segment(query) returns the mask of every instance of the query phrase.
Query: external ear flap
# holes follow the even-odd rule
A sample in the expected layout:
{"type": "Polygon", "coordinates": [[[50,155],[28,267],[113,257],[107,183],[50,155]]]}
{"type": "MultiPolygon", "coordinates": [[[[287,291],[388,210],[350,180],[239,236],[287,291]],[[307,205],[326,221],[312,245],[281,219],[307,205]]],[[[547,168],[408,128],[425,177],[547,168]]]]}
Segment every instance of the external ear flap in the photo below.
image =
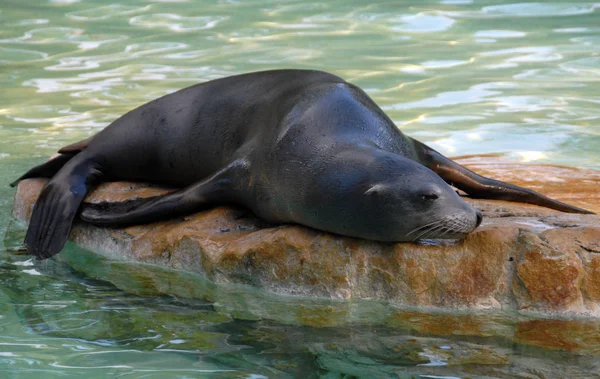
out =
{"type": "Polygon", "coordinates": [[[378,195],[385,191],[386,187],[384,184],[379,183],[372,186],[366,191],[365,191],[364,195],[369,196],[378,195]]]}

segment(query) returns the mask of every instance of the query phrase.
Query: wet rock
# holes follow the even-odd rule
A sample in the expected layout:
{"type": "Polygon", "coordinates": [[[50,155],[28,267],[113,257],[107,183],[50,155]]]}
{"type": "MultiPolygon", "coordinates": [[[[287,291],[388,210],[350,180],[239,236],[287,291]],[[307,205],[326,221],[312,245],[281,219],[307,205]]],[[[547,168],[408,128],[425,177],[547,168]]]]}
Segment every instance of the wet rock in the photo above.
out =
{"type": "MultiPolygon", "coordinates": [[[[534,206],[505,202],[466,199],[484,212],[484,224],[460,243],[407,243],[389,244],[337,236],[296,225],[268,226],[241,208],[221,207],[174,220],[120,229],[99,228],[77,222],[70,237],[77,244],[113,258],[123,258],[201,274],[212,282],[249,285],[275,293],[339,299],[382,299],[398,305],[453,308],[521,310],[557,313],[571,312],[600,316],[600,217],[595,215],[572,215],[534,206]]],[[[538,190],[555,198],[600,213],[600,172],[542,165],[520,165],[489,157],[469,157],[458,160],[477,172],[538,190]]],[[[88,197],[87,201],[96,202],[104,200],[121,201],[129,198],[154,196],[169,190],[131,183],[110,183],[101,186],[88,197]]],[[[15,195],[14,216],[21,220],[27,220],[44,180],[33,179],[21,182],[15,195]]],[[[344,318],[344,315],[307,313],[295,315],[309,325],[326,325],[332,319],[344,318]]],[[[346,308],[330,308],[330,313],[346,312],[346,308]]]]}
{"type": "Polygon", "coordinates": [[[594,352],[600,345],[600,325],[595,321],[555,319],[557,320],[524,320],[519,322],[515,325],[514,336],[514,341],[518,343],[542,347],[546,349],[551,349],[569,351],[574,351],[580,353],[587,353],[594,352]]]}

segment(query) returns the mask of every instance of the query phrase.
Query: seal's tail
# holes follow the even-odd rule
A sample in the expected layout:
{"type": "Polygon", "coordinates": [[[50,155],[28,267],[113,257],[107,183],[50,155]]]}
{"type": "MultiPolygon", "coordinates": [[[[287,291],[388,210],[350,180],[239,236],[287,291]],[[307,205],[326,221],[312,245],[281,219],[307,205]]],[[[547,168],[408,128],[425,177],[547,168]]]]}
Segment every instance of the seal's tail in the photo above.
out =
{"type": "Polygon", "coordinates": [[[564,203],[547,197],[532,190],[481,176],[460,165],[445,157],[433,149],[415,140],[412,140],[422,147],[424,151],[423,162],[426,166],[435,172],[448,183],[464,191],[473,198],[505,200],[533,204],[569,213],[594,214],[593,212],[564,203]]]}
{"type": "Polygon", "coordinates": [[[75,156],[75,154],[59,154],[59,155],[49,160],[44,163],[34,167],[29,170],[24,174],[16,180],[9,185],[12,187],[14,187],[22,180],[30,178],[50,178],[58,172],[69,160],[75,156]]]}
{"type": "Polygon", "coordinates": [[[40,259],[46,259],[56,254],[62,250],[70,232],[73,220],[82,201],[91,188],[99,180],[100,172],[98,165],[84,158],[83,154],[79,154],[73,159],[69,160],[43,188],[38,199],[35,203],[25,239],[25,244],[28,252],[40,259]]]}

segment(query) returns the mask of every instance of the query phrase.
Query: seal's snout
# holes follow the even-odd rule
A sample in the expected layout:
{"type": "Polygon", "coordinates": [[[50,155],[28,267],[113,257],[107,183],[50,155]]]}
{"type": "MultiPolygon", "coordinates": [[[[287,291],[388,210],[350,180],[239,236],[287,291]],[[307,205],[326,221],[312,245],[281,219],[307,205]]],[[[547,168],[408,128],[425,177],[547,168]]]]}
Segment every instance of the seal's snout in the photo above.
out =
{"type": "Polygon", "coordinates": [[[476,216],[476,223],[475,228],[479,226],[481,223],[483,219],[483,215],[482,214],[479,210],[475,210],[476,216]]]}

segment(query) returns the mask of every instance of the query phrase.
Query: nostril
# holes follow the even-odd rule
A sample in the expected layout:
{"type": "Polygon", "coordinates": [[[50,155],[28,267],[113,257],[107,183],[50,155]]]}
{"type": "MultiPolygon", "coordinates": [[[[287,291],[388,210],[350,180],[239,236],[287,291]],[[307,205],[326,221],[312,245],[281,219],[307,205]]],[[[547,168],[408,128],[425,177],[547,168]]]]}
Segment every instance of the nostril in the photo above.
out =
{"type": "Polygon", "coordinates": [[[481,224],[483,217],[482,213],[478,210],[476,210],[476,216],[477,220],[476,223],[476,227],[477,227],[481,224]]]}

